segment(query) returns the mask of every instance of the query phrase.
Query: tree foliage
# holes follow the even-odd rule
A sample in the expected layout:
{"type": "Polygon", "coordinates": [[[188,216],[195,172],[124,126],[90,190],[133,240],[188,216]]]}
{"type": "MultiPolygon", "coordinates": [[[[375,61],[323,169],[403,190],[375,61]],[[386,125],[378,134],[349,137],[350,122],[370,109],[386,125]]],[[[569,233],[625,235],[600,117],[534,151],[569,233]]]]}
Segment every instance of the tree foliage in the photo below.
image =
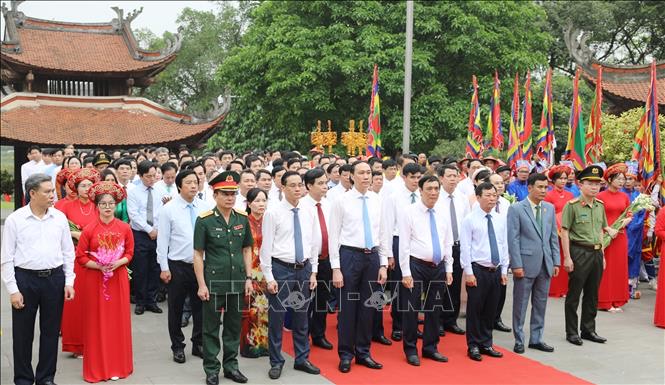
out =
{"type": "MultiPolygon", "coordinates": [[[[607,114],[602,115],[603,123],[602,129],[604,158],[607,163],[623,162],[631,158],[635,134],[639,127],[639,123],[644,113],[644,107],[627,110],[619,116],[607,114]]],[[[659,128],[661,147],[665,142],[665,116],[659,115],[659,128]]]]}

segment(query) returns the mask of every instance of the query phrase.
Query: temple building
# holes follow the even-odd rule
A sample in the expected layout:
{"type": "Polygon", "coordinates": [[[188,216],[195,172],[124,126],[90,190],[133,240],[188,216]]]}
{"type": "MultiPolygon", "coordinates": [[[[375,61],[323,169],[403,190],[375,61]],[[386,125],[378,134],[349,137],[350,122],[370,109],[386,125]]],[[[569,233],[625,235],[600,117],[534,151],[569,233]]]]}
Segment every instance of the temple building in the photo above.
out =
{"type": "Polygon", "coordinates": [[[4,38],[0,49],[2,96],[0,103],[1,123],[0,137],[2,144],[14,146],[16,193],[15,200],[17,207],[21,204],[20,167],[26,160],[27,147],[32,144],[48,147],[63,147],[70,144],[83,148],[125,148],[155,145],[174,146],[179,143],[194,146],[204,142],[218,130],[230,107],[230,99],[225,97],[220,107],[217,101],[210,101],[215,107],[204,117],[198,118],[173,111],[141,96],[146,88],[155,82],[155,77],[174,60],[181,46],[181,38],[177,33],[160,52],[140,48],[131,29],[131,22],[140,14],[141,8],[125,15],[122,9],[112,7],[117,16],[107,23],[77,23],[45,20],[28,17],[17,9],[21,1],[12,1],[8,9],[3,2],[2,11],[5,22],[4,38]]]}

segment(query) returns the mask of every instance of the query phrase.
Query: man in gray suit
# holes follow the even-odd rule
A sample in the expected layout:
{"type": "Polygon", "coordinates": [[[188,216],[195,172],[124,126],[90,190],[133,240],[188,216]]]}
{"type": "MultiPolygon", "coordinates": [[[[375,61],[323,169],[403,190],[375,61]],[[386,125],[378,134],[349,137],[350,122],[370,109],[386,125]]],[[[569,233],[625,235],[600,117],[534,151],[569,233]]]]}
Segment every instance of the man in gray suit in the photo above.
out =
{"type": "Polygon", "coordinates": [[[553,352],[554,348],[546,344],[542,339],[547,299],[551,277],[558,275],[560,262],[559,242],[558,238],[554,205],[543,201],[547,192],[548,182],[544,174],[531,174],[527,180],[528,198],[509,207],[507,220],[510,263],[514,278],[513,297],[513,327],[515,339],[514,351],[520,354],[524,352],[524,325],[529,298],[532,297],[532,308],[530,322],[530,338],[528,347],[546,352],[553,352]]]}

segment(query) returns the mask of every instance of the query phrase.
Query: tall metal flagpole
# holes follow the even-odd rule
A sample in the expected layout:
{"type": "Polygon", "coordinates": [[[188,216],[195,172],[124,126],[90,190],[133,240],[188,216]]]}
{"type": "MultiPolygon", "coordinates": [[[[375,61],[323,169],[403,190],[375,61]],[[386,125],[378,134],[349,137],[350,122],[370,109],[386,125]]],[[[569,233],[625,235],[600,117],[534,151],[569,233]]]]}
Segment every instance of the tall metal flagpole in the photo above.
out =
{"type": "Polygon", "coordinates": [[[411,81],[412,59],[413,22],[413,13],[414,5],[412,0],[408,0],[406,3],[406,38],[405,61],[404,97],[403,130],[403,137],[402,150],[403,154],[408,154],[410,151],[410,123],[411,101],[411,81]]]}

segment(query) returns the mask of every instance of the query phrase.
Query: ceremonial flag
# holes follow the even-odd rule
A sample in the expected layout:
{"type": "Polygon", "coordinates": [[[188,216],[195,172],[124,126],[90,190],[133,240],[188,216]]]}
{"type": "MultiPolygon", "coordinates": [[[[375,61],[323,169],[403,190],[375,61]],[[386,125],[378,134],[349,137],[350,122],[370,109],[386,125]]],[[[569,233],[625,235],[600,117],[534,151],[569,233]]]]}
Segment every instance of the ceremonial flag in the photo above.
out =
{"type": "MultiPolygon", "coordinates": [[[[647,97],[644,115],[642,117],[635,137],[632,156],[632,159],[638,161],[638,174],[642,180],[642,184],[645,192],[650,193],[654,187],[659,175],[663,174],[662,165],[659,129],[656,78],[656,65],[654,60],[651,66],[651,79],[650,88],[647,97]]],[[[665,182],[662,182],[660,192],[661,200],[665,198],[665,182]]]]}
{"type": "Polygon", "coordinates": [[[533,130],[532,125],[532,101],[530,87],[530,74],[528,71],[525,86],[525,93],[520,124],[520,138],[522,145],[521,154],[521,158],[531,162],[532,154],[532,134],[533,130]]]}
{"type": "Polygon", "coordinates": [[[473,86],[473,93],[471,101],[471,108],[469,116],[466,150],[466,157],[479,158],[483,150],[483,136],[480,121],[480,116],[478,96],[478,89],[476,76],[474,74],[472,78],[473,86]]]}
{"type": "Polygon", "coordinates": [[[381,157],[381,135],[380,112],[379,83],[378,72],[378,67],[375,63],[373,75],[372,90],[370,105],[370,113],[368,119],[367,144],[366,151],[366,156],[371,157],[381,157]]]}
{"type": "Polygon", "coordinates": [[[597,70],[596,89],[594,101],[592,105],[589,122],[585,137],[586,142],[585,153],[585,159],[587,164],[597,163],[601,161],[601,156],[603,155],[602,148],[601,123],[602,88],[602,68],[600,65],[597,70]]]}
{"type": "Polygon", "coordinates": [[[514,83],[514,88],[513,99],[511,107],[511,116],[509,130],[509,141],[507,155],[508,164],[511,168],[514,167],[517,160],[522,159],[519,131],[520,110],[519,99],[519,84],[518,75],[516,72],[514,83]]]}
{"type": "Polygon", "coordinates": [[[540,128],[536,140],[536,154],[539,159],[547,161],[549,165],[552,165],[554,160],[554,150],[555,146],[554,139],[553,113],[552,102],[552,69],[550,68],[547,73],[543,99],[543,108],[541,117],[540,128]]]}
{"type": "Polygon", "coordinates": [[[497,70],[495,71],[494,86],[490,102],[490,113],[488,119],[488,131],[490,138],[489,147],[498,151],[502,150],[504,145],[504,141],[500,116],[500,83],[497,70]]]}
{"type": "Polygon", "coordinates": [[[580,73],[580,69],[578,68],[574,79],[573,88],[573,98],[568,130],[568,140],[563,159],[568,160],[572,162],[576,170],[582,170],[585,166],[585,137],[584,126],[582,116],[582,104],[578,93],[578,89],[580,73]]]}

